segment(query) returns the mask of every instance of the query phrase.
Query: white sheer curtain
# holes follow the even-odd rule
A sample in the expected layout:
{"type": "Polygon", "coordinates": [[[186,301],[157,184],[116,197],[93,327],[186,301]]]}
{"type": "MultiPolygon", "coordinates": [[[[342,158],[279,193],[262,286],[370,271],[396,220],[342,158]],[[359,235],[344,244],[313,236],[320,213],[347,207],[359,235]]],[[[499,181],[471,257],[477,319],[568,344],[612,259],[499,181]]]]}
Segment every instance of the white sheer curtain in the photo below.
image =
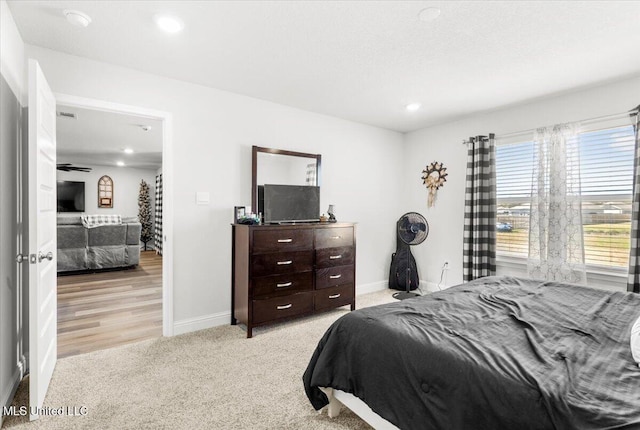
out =
{"type": "Polygon", "coordinates": [[[630,111],[630,114],[634,128],[635,137],[634,170],[634,178],[632,208],[632,218],[630,244],[630,252],[627,290],[631,292],[640,293],[640,105],[630,111]]]}
{"type": "Polygon", "coordinates": [[[582,284],[586,284],[586,277],[582,221],[580,179],[580,163],[579,142],[577,134],[579,124],[561,124],[536,130],[534,137],[534,164],[532,185],[530,217],[528,273],[531,278],[582,284]]]}

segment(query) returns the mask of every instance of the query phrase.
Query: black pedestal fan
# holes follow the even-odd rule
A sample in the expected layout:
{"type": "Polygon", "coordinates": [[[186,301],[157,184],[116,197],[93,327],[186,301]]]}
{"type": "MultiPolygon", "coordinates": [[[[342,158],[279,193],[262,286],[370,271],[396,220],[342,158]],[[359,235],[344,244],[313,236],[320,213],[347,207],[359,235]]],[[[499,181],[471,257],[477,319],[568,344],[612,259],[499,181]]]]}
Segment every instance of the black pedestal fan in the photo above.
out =
{"type": "Polygon", "coordinates": [[[419,283],[417,267],[415,260],[410,250],[410,246],[421,244],[427,238],[429,231],[429,226],[426,220],[421,214],[414,212],[408,212],[401,217],[397,222],[396,230],[397,236],[397,247],[396,251],[392,256],[389,280],[389,285],[391,289],[405,290],[393,294],[394,298],[401,300],[418,296],[419,294],[410,292],[418,287],[419,283]]]}

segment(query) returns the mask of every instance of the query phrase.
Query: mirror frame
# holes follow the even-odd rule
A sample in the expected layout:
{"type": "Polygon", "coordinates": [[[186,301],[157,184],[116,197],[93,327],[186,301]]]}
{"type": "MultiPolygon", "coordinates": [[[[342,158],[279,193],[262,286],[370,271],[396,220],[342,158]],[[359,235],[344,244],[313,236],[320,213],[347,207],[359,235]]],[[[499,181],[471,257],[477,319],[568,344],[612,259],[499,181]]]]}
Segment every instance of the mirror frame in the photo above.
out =
{"type": "Polygon", "coordinates": [[[257,154],[260,152],[264,153],[290,156],[313,159],[316,161],[316,186],[320,186],[321,182],[321,154],[313,154],[263,147],[254,146],[252,148],[252,180],[251,203],[252,211],[256,214],[258,209],[257,204],[257,168],[258,170],[257,161],[257,154]]]}

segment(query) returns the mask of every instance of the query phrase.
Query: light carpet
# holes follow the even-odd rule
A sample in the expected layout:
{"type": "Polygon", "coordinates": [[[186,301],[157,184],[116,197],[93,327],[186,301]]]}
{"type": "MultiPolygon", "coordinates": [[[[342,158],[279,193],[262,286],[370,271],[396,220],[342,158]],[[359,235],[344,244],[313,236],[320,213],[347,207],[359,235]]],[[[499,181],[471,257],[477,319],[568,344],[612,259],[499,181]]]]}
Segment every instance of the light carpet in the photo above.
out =
{"type": "MultiPolygon", "coordinates": [[[[348,312],[347,307],[312,316],[254,329],[254,338],[248,339],[241,327],[228,325],[168,338],[160,338],[58,360],[45,403],[45,407],[86,407],[86,416],[44,416],[30,424],[27,417],[6,417],[3,428],[66,429],[339,429],[371,429],[368,425],[349,410],[345,410],[336,418],[330,419],[325,412],[320,414],[313,409],[304,392],[302,375],[319,340],[331,323],[348,312]]],[[[391,289],[357,296],[357,307],[361,308],[393,301],[391,289]]],[[[18,406],[28,404],[28,385],[23,381],[13,403],[18,406]]]]}

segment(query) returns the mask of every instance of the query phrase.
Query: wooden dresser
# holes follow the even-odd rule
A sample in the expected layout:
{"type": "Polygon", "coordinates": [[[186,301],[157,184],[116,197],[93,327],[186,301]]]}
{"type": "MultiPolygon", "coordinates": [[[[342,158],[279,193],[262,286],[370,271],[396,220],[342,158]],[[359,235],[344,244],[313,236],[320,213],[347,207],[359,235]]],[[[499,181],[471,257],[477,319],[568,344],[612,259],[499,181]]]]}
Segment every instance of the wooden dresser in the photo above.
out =
{"type": "Polygon", "coordinates": [[[315,223],[288,225],[232,225],[232,304],[231,325],[241,323],[246,325],[248,338],[252,337],[253,327],[296,316],[304,315],[348,305],[355,310],[355,268],[356,244],[355,225],[350,223],[315,223]]]}

